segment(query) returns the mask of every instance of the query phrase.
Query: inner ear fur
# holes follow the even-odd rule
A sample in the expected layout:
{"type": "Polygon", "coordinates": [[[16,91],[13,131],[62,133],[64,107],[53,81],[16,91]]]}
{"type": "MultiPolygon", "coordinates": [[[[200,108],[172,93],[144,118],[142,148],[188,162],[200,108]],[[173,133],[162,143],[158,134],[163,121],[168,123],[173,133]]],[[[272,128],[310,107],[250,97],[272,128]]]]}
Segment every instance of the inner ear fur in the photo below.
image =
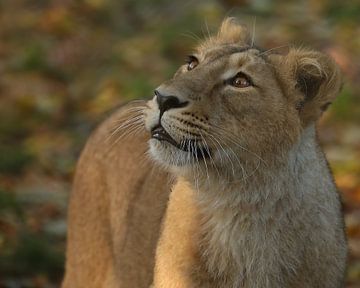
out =
{"type": "Polygon", "coordinates": [[[285,66],[288,70],[293,81],[295,93],[299,95],[298,99],[296,99],[296,104],[300,114],[300,116],[304,124],[307,124],[312,121],[316,121],[327,108],[331,104],[338,94],[342,85],[342,75],[338,66],[333,59],[326,54],[310,50],[302,49],[294,49],[293,47],[285,57],[285,66]]]}

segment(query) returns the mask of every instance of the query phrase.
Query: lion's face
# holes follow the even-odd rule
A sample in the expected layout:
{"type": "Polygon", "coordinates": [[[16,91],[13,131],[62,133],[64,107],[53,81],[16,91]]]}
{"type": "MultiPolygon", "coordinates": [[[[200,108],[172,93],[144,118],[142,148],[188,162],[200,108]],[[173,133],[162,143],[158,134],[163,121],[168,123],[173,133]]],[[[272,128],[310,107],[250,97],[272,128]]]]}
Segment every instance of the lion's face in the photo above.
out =
{"type": "MultiPolygon", "coordinates": [[[[270,150],[273,142],[279,144],[279,138],[284,139],[284,131],[289,129],[289,119],[291,113],[296,114],[295,107],[291,110],[286,99],[282,93],[272,67],[265,59],[258,50],[247,47],[237,47],[233,45],[226,45],[199,52],[189,58],[189,62],[181,67],[172,79],[161,85],[156,91],[156,95],[149,104],[150,108],[147,112],[146,126],[153,136],[150,142],[150,149],[153,156],[162,162],[174,165],[183,165],[196,162],[197,160],[218,161],[228,162],[230,157],[234,162],[235,155],[243,155],[250,151],[257,154],[263,154],[267,146],[270,150]]],[[[300,125],[294,119],[290,119],[293,126],[300,125]]]]}
{"type": "Polygon", "coordinates": [[[296,77],[291,69],[283,69],[286,65],[293,67],[285,59],[273,58],[258,50],[240,42],[228,41],[229,35],[218,35],[217,40],[213,40],[197,49],[186,64],[180,67],[173,78],[158,87],[145,112],[145,126],[152,136],[150,143],[150,152],[155,159],[166,165],[185,167],[204,164],[208,167],[227,167],[233,170],[242,169],[245,162],[259,162],[268,155],[272,155],[289,150],[301,133],[304,123],[301,118],[305,96],[297,86],[296,77]]]}

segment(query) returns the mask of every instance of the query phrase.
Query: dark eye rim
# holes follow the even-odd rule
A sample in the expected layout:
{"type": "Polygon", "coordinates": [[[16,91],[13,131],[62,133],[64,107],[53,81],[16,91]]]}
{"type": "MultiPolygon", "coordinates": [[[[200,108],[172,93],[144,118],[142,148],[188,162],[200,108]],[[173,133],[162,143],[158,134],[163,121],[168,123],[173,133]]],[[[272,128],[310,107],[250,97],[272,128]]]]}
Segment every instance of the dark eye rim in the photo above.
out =
{"type": "Polygon", "coordinates": [[[192,69],[194,69],[199,63],[199,61],[197,57],[193,55],[188,55],[186,58],[187,68],[189,70],[193,70],[191,69],[189,69],[189,65],[194,62],[196,62],[196,66],[192,69]]]}
{"type": "Polygon", "coordinates": [[[186,58],[185,62],[188,64],[192,62],[193,61],[197,61],[198,63],[198,58],[196,56],[192,55],[187,55],[186,58]]]}
{"type": "MultiPolygon", "coordinates": [[[[225,84],[228,85],[238,88],[242,88],[240,87],[238,87],[233,84],[236,78],[241,77],[245,78],[249,83],[249,86],[246,87],[256,87],[253,82],[250,76],[249,76],[243,72],[238,72],[236,75],[226,80],[225,79],[225,84]]],[[[246,88],[245,86],[244,88],[246,88]]]]}

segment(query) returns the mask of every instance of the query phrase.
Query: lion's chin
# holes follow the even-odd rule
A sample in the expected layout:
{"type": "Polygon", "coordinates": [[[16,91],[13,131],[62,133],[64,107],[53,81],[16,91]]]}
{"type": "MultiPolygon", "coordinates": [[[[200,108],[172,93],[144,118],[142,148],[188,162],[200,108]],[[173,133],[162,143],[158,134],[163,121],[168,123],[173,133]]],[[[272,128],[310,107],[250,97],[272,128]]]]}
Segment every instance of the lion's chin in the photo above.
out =
{"type": "Polygon", "coordinates": [[[169,143],[165,141],[160,141],[156,139],[149,139],[149,150],[150,154],[155,161],[165,166],[172,167],[184,167],[182,168],[190,167],[202,160],[197,158],[190,152],[184,151],[169,143]]]}

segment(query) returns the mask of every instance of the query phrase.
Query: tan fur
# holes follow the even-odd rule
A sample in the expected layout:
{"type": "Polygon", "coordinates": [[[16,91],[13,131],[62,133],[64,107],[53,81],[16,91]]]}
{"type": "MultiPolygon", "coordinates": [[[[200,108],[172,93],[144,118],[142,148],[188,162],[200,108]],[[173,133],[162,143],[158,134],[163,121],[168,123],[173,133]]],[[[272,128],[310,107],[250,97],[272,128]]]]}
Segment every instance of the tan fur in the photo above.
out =
{"type": "Polygon", "coordinates": [[[98,128],[88,141],[77,166],[74,184],[70,199],[68,218],[68,227],[66,275],[62,287],[69,288],[124,287],[128,288],[141,287],[147,287],[152,283],[155,248],[158,238],[161,220],[164,214],[171,184],[169,175],[153,165],[143,154],[147,149],[148,136],[143,132],[115,143],[120,135],[109,136],[120,121],[124,123],[130,114],[126,111],[141,104],[137,103],[132,105],[128,105],[118,110],[98,128]]]}
{"type": "Polygon", "coordinates": [[[186,181],[180,179],[173,189],[169,201],[165,223],[171,223],[170,229],[165,229],[162,234],[161,239],[158,244],[157,249],[158,256],[155,270],[154,287],[166,287],[187,288],[192,287],[192,281],[190,277],[194,268],[192,264],[196,263],[198,257],[196,244],[198,240],[197,235],[199,225],[198,216],[198,208],[192,200],[194,196],[191,187],[186,181]]]}
{"type": "Polygon", "coordinates": [[[341,76],[336,64],[327,55],[309,50],[292,48],[287,55],[273,55],[249,46],[246,29],[236,24],[233,19],[226,19],[215,37],[206,40],[194,53],[200,63],[189,72],[186,65],[181,66],[173,78],[158,87],[162,95],[174,95],[186,106],[165,111],[161,116],[156,98],[146,103],[135,103],[121,110],[101,126],[87,144],[79,163],[69,210],[69,232],[66,275],[63,287],[148,287],[152,281],[155,288],[216,287],[242,288],[305,287],[342,287],[346,260],[346,246],[339,197],[324,156],[317,142],[315,124],[328,105],[333,101],[341,86],[341,76]],[[149,132],[160,123],[180,146],[176,147],[167,142],[148,138],[147,134],[122,138],[114,145],[105,143],[114,125],[114,120],[120,118],[122,125],[115,131],[128,130],[128,135],[144,126],[149,132]],[[170,185],[169,176],[141,156],[148,149],[155,162],[176,177],[176,184],[172,190],[160,238],[160,223],[165,210],[170,185]],[[253,85],[242,88],[233,87],[230,80],[239,72],[249,76],[253,85]]]}

